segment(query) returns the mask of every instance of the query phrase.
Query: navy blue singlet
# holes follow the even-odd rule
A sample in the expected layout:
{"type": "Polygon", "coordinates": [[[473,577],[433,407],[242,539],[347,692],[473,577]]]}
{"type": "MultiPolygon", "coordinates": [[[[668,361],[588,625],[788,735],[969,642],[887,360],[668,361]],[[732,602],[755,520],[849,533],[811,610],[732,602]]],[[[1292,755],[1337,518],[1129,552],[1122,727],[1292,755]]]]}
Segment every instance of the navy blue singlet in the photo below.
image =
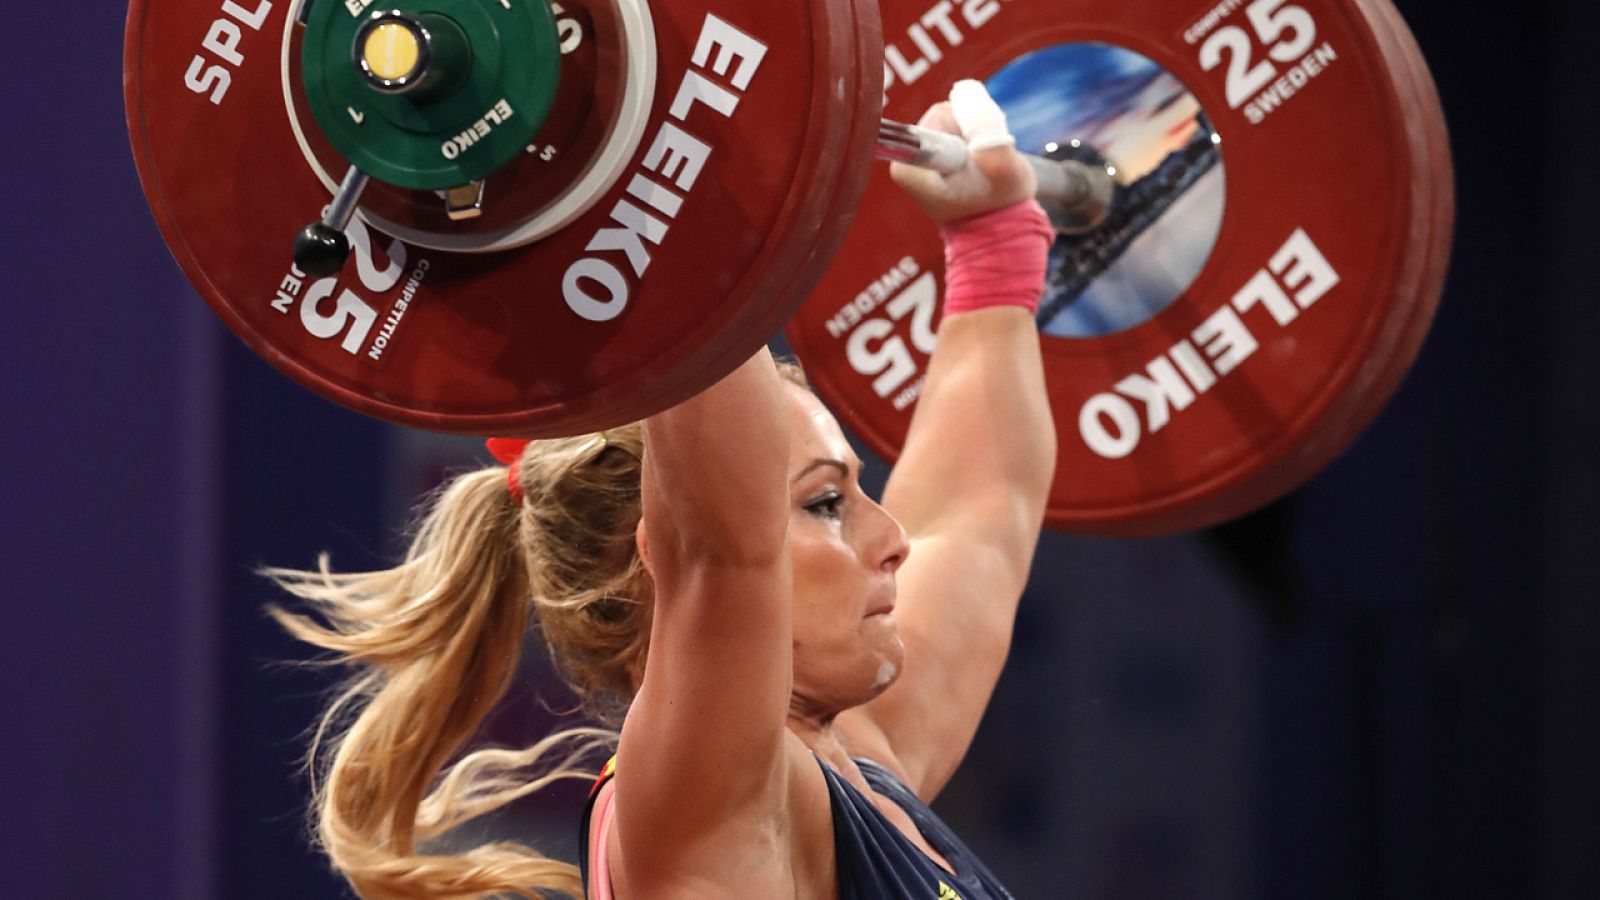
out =
{"type": "MultiPolygon", "coordinates": [[[[873,790],[893,800],[908,814],[927,843],[947,861],[954,871],[948,871],[935,863],[892,824],[869,799],[832,769],[818,760],[829,790],[834,830],[839,900],[1014,900],[998,880],[955,835],[917,796],[882,765],[859,757],[855,761],[873,790]]],[[[608,766],[591,792],[580,835],[580,865],[587,894],[589,885],[588,856],[590,817],[600,786],[613,775],[613,767],[608,766]]]]}
{"type": "Polygon", "coordinates": [[[948,862],[954,871],[946,872],[903,835],[865,796],[827,765],[821,767],[828,783],[833,814],[840,900],[1012,900],[1012,895],[958,838],[909,788],[880,764],[859,757],[855,761],[873,790],[891,799],[909,815],[927,843],[948,862]]]}

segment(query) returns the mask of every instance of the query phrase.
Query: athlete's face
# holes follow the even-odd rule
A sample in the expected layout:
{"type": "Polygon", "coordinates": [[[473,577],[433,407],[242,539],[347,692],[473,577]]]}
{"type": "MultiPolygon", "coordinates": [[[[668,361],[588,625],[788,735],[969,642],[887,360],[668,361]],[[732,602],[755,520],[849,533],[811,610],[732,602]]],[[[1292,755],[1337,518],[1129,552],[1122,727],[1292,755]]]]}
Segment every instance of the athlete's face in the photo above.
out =
{"type": "Polygon", "coordinates": [[[789,470],[791,509],[790,539],[794,590],[794,702],[799,709],[829,714],[864,703],[883,691],[900,674],[905,650],[893,612],[896,596],[895,573],[910,550],[901,524],[858,487],[859,462],[835,420],[813,394],[789,384],[792,438],[789,470]]]}

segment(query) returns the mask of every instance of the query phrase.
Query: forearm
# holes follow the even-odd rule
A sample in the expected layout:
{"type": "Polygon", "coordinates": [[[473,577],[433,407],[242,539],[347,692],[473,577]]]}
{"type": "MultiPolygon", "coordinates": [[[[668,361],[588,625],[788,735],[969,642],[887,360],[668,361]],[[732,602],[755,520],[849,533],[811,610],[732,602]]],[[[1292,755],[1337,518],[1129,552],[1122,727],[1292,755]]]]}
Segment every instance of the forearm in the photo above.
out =
{"type": "Polygon", "coordinates": [[[645,421],[644,499],[647,534],[659,555],[669,552],[713,562],[767,559],[781,551],[787,525],[786,473],[789,441],[788,415],[781,380],[765,347],[740,368],[699,395],[645,421]]]}
{"type": "Polygon", "coordinates": [[[945,226],[946,272],[944,315],[922,394],[912,420],[906,446],[885,499],[913,535],[962,526],[1015,543],[1022,541],[1029,556],[1039,527],[1055,464],[1055,433],[1044,385],[1040,340],[1033,317],[1042,289],[1048,248],[1054,234],[1038,205],[1028,200],[945,226]]]}
{"type": "Polygon", "coordinates": [[[1029,311],[1016,307],[1001,307],[947,316],[940,327],[938,341],[902,455],[886,487],[884,501],[914,536],[955,528],[1027,542],[1029,553],[1041,523],[1056,460],[1056,435],[1044,385],[1039,334],[1029,311]]]}

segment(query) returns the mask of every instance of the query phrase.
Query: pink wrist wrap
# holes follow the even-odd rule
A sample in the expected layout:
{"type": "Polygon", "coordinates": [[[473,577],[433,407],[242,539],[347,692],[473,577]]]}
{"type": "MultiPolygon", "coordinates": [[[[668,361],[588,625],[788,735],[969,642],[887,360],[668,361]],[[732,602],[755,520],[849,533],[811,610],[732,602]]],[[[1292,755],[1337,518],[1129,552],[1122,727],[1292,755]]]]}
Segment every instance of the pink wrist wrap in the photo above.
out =
{"type": "Polygon", "coordinates": [[[945,315],[1003,306],[1018,306],[1034,312],[1041,301],[1048,251],[1056,236],[1046,215],[1036,201],[1029,199],[999,210],[949,224],[943,227],[946,262],[945,315]]]}

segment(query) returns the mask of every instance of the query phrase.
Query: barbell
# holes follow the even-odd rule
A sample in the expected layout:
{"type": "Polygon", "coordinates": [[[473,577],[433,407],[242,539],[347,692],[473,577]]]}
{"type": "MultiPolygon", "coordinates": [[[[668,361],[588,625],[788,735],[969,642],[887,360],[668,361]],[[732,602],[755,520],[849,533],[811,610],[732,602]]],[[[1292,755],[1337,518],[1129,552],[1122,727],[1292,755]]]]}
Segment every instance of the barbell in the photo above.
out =
{"type": "Polygon", "coordinates": [[[128,18],[124,83],[134,156],[157,222],[184,271],[231,330],[279,370],[329,399],[388,421],[444,432],[544,437],[596,431],[655,413],[711,385],[783,328],[817,390],[845,423],[887,459],[897,456],[937,336],[943,253],[937,231],[872,161],[876,155],[950,170],[966,152],[960,141],[905,125],[967,76],[984,79],[1040,175],[1042,198],[1059,232],[1039,313],[1048,387],[1061,441],[1048,518],[1058,528],[1112,535],[1160,535],[1235,517],[1292,489],[1348,446],[1393,393],[1418,352],[1442,290],[1453,224],[1452,162],[1436,89],[1411,35],[1387,0],[1211,0],[1193,5],[1029,0],[222,0],[178,7],[134,0],[128,18]]]}

